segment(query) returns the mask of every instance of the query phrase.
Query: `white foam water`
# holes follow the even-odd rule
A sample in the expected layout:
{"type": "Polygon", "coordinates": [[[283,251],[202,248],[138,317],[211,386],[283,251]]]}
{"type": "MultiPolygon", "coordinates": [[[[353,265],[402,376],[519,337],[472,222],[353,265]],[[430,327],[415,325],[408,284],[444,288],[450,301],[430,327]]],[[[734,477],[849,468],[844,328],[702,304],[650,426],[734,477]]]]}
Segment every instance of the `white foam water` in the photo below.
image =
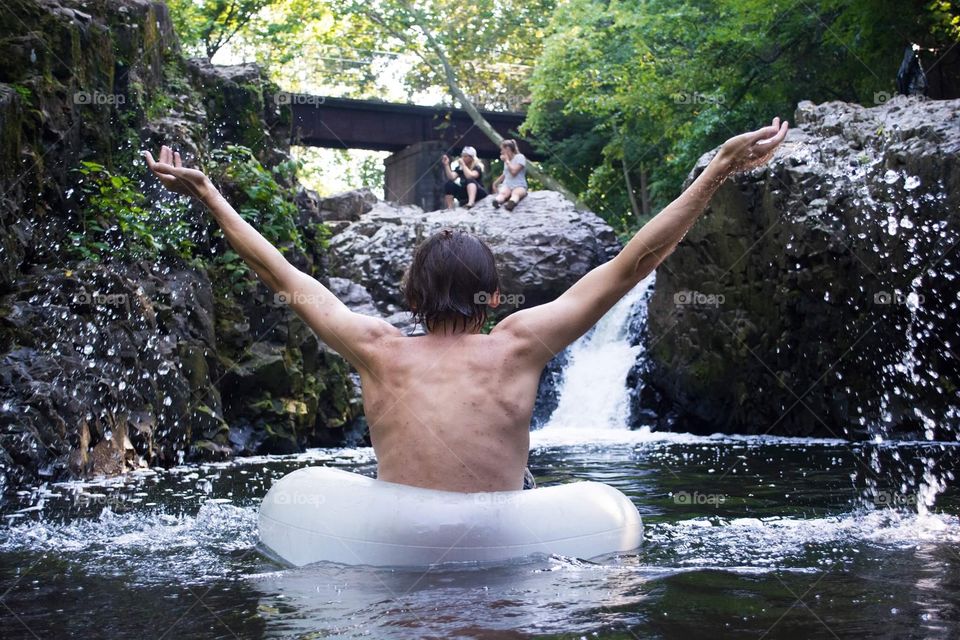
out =
{"type": "Polygon", "coordinates": [[[654,283],[655,277],[652,273],[638,284],[604,315],[591,331],[570,346],[568,359],[558,391],[558,405],[545,426],[541,430],[580,428],[620,430],[628,429],[629,411],[629,390],[626,384],[627,375],[642,353],[642,345],[630,345],[629,330],[634,314],[646,312],[642,306],[654,283]]]}
{"type": "Polygon", "coordinates": [[[857,510],[834,516],[804,519],[795,517],[735,518],[702,517],[648,526],[645,532],[645,543],[670,548],[672,558],[679,566],[720,567],[730,564],[757,567],[778,567],[785,563],[803,563],[812,546],[821,547],[815,555],[817,564],[830,564],[848,559],[859,552],[855,547],[860,544],[897,549],[915,548],[930,544],[954,545],[960,543],[960,518],[947,514],[921,513],[894,509],[857,510]]]}

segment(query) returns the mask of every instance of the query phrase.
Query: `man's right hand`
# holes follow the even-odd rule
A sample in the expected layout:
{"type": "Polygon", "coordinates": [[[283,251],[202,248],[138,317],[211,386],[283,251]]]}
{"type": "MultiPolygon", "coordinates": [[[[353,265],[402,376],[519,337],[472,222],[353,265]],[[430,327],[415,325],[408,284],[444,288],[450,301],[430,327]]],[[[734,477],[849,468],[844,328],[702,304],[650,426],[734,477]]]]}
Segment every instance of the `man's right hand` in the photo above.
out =
{"type": "Polygon", "coordinates": [[[715,158],[727,175],[750,170],[766,163],[772,156],[775,150],[787,135],[788,124],[785,120],[782,124],[777,116],[769,126],[731,138],[722,145],[715,158]]]}
{"type": "Polygon", "coordinates": [[[441,158],[441,161],[444,166],[448,166],[450,162],[450,160],[448,156],[444,154],[441,158]]]}
{"type": "Polygon", "coordinates": [[[160,148],[159,161],[155,161],[152,155],[149,151],[144,152],[144,157],[149,168],[166,188],[176,193],[196,197],[204,203],[216,190],[206,175],[199,170],[183,167],[179,152],[174,152],[165,145],[160,148]]]}

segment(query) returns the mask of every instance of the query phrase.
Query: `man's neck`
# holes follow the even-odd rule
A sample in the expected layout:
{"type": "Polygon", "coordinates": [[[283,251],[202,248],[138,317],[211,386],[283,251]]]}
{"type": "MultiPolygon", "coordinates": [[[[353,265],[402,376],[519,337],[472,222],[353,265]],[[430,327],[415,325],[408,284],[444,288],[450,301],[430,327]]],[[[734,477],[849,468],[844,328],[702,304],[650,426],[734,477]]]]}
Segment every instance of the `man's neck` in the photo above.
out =
{"type": "Polygon", "coordinates": [[[465,330],[463,321],[444,321],[433,326],[433,329],[428,329],[426,335],[440,339],[458,339],[464,336],[471,335],[476,335],[482,332],[478,329],[473,329],[468,325],[465,330]]]}

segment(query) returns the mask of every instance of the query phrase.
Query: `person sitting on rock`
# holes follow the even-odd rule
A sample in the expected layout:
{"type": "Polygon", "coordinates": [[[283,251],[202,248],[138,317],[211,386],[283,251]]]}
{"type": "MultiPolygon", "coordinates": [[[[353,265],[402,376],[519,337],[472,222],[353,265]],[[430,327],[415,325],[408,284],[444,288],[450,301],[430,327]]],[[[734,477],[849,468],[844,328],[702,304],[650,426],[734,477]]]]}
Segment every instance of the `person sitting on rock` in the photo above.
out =
{"type": "Polygon", "coordinates": [[[526,168],[526,159],[524,155],[519,153],[517,143],[513,140],[503,140],[500,146],[501,153],[500,158],[503,162],[504,168],[503,174],[495,180],[492,186],[497,193],[493,204],[496,209],[503,205],[506,210],[511,211],[527,193],[526,168]]]}
{"type": "Polygon", "coordinates": [[[728,139],[683,193],[641,228],[614,258],[594,268],[553,301],[518,310],[501,320],[488,334],[482,331],[489,311],[500,303],[500,281],[494,254],[484,241],[468,232],[446,228],[432,235],[416,249],[401,286],[411,313],[428,329],[425,335],[409,337],[383,319],[353,312],[319,281],[299,270],[232,208],[202,172],[182,166],[180,155],[164,145],[157,163],[148,151],[145,156],[149,167],[167,189],[199,198],[211,211],[229,243],[271,290],[277,293],[328,346],[345,358],[360,374],[364,410],[381,480],[417,487],[463,493],[512,491],[522,489],[529,448],[530,422],[542,371],[553,357],[584,334],[673,251],[699,217],[720,185],[732,174],[766,164],[787,134],[787,123],[775,118],[771,125],[728,139]]]}
{"type": "Polygon", "coordinates": [[[465,209],[471,209],[477,201],[486,197],[487,193],[483,187],[482,180],[483,164],[477,157],[475,147],[465,146],[462,151],[459,164],[455,169],[451,169],[450,158],[444,154],[441,159],[445,175],[448,179],[444,186],[446,208],[454,209],[454,199],[464,204],[465,209]]]}

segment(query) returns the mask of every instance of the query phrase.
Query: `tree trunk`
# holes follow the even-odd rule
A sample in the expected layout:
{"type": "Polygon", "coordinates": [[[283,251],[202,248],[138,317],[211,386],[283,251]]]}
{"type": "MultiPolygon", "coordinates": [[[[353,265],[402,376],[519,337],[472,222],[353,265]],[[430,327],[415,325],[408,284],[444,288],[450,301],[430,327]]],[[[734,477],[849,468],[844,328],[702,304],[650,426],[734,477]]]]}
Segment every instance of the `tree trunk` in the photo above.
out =
{"type": "Polygon", "coordinates": [[[651,201],[648,183],[648,173],[644,163],[641,163],[640,172],[641,210],[644,220],[649,220],[652,215],[651,201]]]}
{"type": "Polygon", "coordinates": [[[629,170],[625,155],[621,159],[622,168],[626,190],[628,194],[633,215],[639,222],[641,219],[641,211],[636,198],[629,175],[629,170]]]}

